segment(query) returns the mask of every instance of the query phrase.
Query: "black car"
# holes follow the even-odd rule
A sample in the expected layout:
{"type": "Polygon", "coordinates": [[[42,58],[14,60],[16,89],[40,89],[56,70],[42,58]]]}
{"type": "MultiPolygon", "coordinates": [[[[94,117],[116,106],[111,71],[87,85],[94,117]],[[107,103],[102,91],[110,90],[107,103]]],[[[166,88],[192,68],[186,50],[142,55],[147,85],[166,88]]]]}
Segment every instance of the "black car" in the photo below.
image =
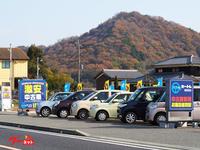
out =
{"type": "Polygon", "coordinates": [[[64,100],[62,101],[57,101],[53,106],[52,110],[52,114],[56,115],[60,118],[66,118],[69,114],[70,116],[70,111],[72,103],[78,100],[82,100],[83,98],[87,96],[91,93],[95,91],[89,90],[91,91],[79,91],[74,93],[69,96],[64,100]]]}
{"type": "Polygon", "coordinates": [[[127,102],[123,103],[118,106],[118,111],[117,109],[118,115],[119,117],[122,122],[129,123],[129,124],[133,123],[137,120],[145,120],[145,116],[146,108],[149,103],[157,100],[161,97],[165,90],[165,88],[163,87],[146,87],[138,89],[132,95],[127,102]]]}

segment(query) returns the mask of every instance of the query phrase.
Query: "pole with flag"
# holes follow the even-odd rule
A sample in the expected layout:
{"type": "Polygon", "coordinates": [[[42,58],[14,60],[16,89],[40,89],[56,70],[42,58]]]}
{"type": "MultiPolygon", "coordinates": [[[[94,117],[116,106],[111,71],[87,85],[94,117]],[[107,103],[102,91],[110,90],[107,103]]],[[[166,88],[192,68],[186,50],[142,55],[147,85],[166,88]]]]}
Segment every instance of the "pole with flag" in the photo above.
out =
{"type": "Polygon", "coordinates": [[[104,90],[108,90],[109,88],[109,80],[106,80],[104,84],[104,90]]]}
{"type": "Polygon", "coordinates": [[[140,79],[137,83],[136,87],[139,88],[141,88],[143,85],[143,81],[141,80],[140,79]]]}

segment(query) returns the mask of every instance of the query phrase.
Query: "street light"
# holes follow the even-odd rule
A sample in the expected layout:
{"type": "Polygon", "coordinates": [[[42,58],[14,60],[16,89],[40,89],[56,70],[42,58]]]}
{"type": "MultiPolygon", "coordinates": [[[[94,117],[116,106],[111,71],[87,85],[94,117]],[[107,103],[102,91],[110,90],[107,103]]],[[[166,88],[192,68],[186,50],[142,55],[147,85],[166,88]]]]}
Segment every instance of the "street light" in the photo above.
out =
{"type": "Polygon", "coordinates": [[[40,62],[43,60],[38,57],[37,58],[37,79],[39,79],[39,69],[40,71],[39,62],[40,62]]]}

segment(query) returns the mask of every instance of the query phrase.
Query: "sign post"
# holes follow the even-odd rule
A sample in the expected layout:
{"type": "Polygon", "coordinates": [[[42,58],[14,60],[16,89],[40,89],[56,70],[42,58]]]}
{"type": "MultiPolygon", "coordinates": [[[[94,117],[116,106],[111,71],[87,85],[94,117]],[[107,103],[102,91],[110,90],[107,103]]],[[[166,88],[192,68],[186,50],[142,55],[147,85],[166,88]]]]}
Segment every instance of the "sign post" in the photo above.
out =
{"type": "Polygon", "coordinates": [[[170,122],[182,122],[191,121],[192,119],[192,113],[191,113],[193,109],[193,81],[191,80],[170,80],[168,88],[168,96],[169,96],[166,107],[167,117],[167,121],[170,122]]]}
{"type": "Polygon", "coordinates": [[[38,102],[47,100],[46,99],[46,92],[47,88],[46,86],[46,82],[47,81],[38,79],[39,80],[23,80],[19,81],[19,108],[23,110],[24,109],[29,109],[36,108],[38,102]]]}
{"type": "Polygon", "coordinates": [[[9,85],[2,85],[1,92],[2,107],[2,111],[4,111],[6,109],[11,109],[11,102],[12,104],[11,95],[11,86],[9,85]]]}

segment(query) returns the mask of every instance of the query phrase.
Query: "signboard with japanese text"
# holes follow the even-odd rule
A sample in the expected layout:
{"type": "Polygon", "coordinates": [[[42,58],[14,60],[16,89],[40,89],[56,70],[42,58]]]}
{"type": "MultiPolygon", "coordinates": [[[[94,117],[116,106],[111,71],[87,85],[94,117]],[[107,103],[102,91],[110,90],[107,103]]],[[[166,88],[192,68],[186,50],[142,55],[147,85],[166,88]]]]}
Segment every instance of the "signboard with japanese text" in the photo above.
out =
{"type": "Polygon", "coordinates": [[[4,112],[4,109],[11,109],[11,102],[12,104],[11,95],[11,89],[10,85],[3,85],[1,91],[1,95],[2,105],[2,109],[4,112]]]}
{"type": "Polygon", "coordinates": [[[46,99],[46,92],[47,88],[46,85],[46,81],[44,80],[22,80],[20,81],[19,82],[19,106],[21,109],[34,108],[36,107],[37,103],[41,101],[45,101],[46,99]]]}
{"type": "Polygon", "coordinates": [[[193,109],[193,81],[189,80],[172,80],[170,81],[169,94],[169,111],[192,111],[193,109]]]}

